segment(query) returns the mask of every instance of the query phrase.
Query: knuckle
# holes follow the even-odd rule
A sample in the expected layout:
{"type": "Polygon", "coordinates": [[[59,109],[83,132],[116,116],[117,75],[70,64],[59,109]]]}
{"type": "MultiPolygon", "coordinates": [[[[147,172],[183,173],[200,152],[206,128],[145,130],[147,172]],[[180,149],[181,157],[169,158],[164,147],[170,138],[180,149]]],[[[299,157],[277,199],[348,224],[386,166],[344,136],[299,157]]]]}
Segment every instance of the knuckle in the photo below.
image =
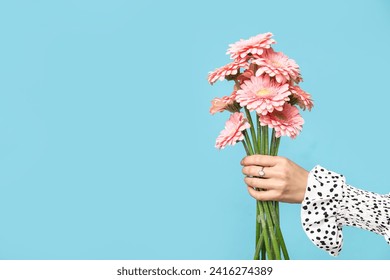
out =
{"type": "Polygon", "coordinates": [[[287,179],[289,175],[288,175],[290,171],[290,162],[287,158],[281,157],[279,161],[278,168],[279,172],[279,177],[283,179],[287,179]]]}
{"type": "Polygon", "coordinates": [[[279,157],[279,162],[281,166],[287,166],[288,165],[288,161],[289,161],[287,158],[283,157],[279,157]]]}
{"type": "Polygon", "coordinates": [[[274,199],[277,201],[281,201],[283,198],[283,193],[279,191],[275,193],[275,195],[274,199]]]}
{"type": "Polygon", "coordinates": [[[279,176],[282,182],[285,182],[288,176],[287,173],[288,172],[287,169],[285,169],[283,168],[280,173],[280,176],[279,176]]]}
{"type": "Polygon", "coordinates": [[[278,180],[277,184],[278,188],[278,190],[282,191],[283,190],[287,187],[287,181],[283,179],[282,180],[278,180]]]}
{"type": "Polygon", "coordinates": [[[248,169],[248,174],[255,174],[255,167],[253,166],[249,166],[248,169]]]}

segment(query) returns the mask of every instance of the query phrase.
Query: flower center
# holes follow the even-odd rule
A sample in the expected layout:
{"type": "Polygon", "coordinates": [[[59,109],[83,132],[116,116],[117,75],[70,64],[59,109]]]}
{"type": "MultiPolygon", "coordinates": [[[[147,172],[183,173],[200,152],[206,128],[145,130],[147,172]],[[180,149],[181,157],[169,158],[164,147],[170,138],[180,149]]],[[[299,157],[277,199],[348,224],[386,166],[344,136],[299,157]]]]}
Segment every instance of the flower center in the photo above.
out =
{"type": "Polygon", "coordinates": [[[264,96],[270,94],[270,92],[267,88],[263,88],[259,90],[258,90],[256,94],[258,96],[264,96]]]}
{"type": "Polygon", "coordinates": [[[280,63],[277,61],[272,60],[271,63],[275,68],[278,68],[282,66],[281,63],[280,63]]]}

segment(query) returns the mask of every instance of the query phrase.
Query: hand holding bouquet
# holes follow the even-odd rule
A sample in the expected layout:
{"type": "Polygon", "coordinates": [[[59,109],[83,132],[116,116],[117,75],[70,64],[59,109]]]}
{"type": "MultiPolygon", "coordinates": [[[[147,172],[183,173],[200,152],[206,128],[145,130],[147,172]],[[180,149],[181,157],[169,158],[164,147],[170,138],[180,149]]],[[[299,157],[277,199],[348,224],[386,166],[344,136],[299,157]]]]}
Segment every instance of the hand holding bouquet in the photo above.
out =
{"type": "MultiPolygon", "coordinates": [[[[209,73],[208,78],[209,83],[213,84],[219,80],[235,81],[232,92],[229,96],[213,99],[210,113],[214,114],[218,112],[228,111],[232,113],[216,141],[216,147],[222,149],[229,145],[234,145],[238,142],[242,142],[247,155],[261,154],[273,156],[277,155],[281,136],[287,136],[294,138],[301,132],[304,121],[297,108],[312,110],[313,104],[311,96],[300,88],[299,84],[302,80],[299,66],[291,59],[281,52],[277,52],[270,46],[276,43],[271,32],[252,37],[247,40],[242,40],[230,45],[227,53],[233,61],[232,62],[209,73]]],[[[272,201],[256,201],[256,242],[254,259],[283,259],[289,259],[287,250],[280,227],[279,212],[279,203],[272,201]]],[[[256,177],[262,178],[265,174],[261,167],[256,177]]]]}

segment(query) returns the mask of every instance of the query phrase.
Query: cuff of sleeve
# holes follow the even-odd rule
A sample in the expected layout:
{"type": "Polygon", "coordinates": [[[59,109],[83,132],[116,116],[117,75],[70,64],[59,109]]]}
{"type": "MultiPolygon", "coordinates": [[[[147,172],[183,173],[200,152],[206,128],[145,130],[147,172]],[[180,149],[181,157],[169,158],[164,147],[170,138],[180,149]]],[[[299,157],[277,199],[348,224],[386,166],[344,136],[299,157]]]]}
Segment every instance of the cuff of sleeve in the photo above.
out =
{"type": "Polygon", "coordinates": [[[343,225],[356,227],[382,235],[390,245],[390,214],[389,196],[367,191],[353,187],[347,184],[345,184],[343,191],[343,202],[340,209],[338,221],[343,225]]]}
{"type": "Polygon", "coordinates": [[[385,239],[388,244],[390,245],[390,229],[386,231],[383,236],[384,236],[385,239]]]}
{"type": "Polygon", "coordinates": [[[342,225],[338,219],[338,214],[340,210],[343,196],[343,189],[345,182],[344,176],[328,170],[318,165],[309,172],[308,182],[304,200],[301,207],[301,218],[303,229],[311,241],[318,247],[328,252],[333,256],[337,256],[341,250],[343,241],[342,229],[342,225]]]}
{"type": "Polygon", "coordinates": [[[390,245],[390,229],[388,230],[387,230],[384,236],[387,243],[390,245]]]}

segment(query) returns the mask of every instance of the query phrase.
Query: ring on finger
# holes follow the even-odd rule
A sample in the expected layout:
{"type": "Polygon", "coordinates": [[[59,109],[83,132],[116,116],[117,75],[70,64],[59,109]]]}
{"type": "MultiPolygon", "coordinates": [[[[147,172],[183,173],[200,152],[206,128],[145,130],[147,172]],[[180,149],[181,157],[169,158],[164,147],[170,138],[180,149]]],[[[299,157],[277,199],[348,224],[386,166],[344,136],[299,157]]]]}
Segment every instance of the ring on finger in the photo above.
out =
{"type": "Polygon", "coordinates": [[[265,175],[264,168],[262,165],[261,168],[258,172],[260,178],[263,178],[265,175]]]}

